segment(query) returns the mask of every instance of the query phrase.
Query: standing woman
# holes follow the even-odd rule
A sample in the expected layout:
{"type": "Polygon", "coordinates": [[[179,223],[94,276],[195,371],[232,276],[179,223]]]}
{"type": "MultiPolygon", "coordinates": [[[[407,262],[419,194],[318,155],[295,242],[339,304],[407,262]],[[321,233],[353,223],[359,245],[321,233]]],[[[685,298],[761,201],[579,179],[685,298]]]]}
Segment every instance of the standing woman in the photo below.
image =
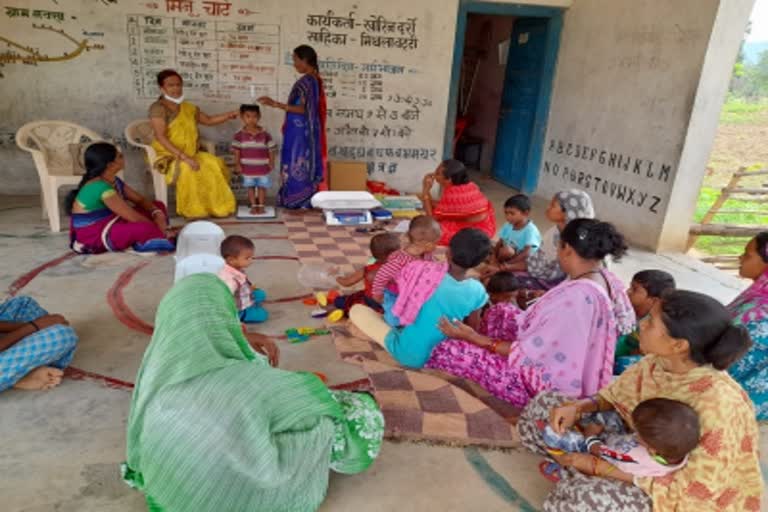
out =
{"type": "Polygon", "coordinates": [[[286,208],[295,209],[310,207],[310,199],[318,189],[322,190],[327,189],[325,169],[327,160],[326,123],[326,100],[323,83],[319,73],[317,54],[311,46],[301,45],[294,49],[293,60],[295,70],[303,75],[294,85],[290,93],[287,104],[278,102],[268,97],[259,98],[259,102],[266,106],[280,109],[287,112],[283,129],[283,144],[281,154],[281,171],[282,185],[279,192],[278,204],[286,208]]]}
{"type": "Polygon", "coordinates": [[[171,184],[177,172],[176,193],[176,208],[178,214],[187,218],[226,217],[234,213],[237,204],[228,182],[228,172],[223,160],[210,153],[199,151],[199,138],[198,125],[215,126],[239,117],[239,110],[212,116],[207,115],[194,105],[184,101],[182,77],[175,71],[168,69],[160,72],[156,78],[163,95],[149,107],[149,115],[155,137],[152,145],[159,157],[152,163],[154,171],[166,174],[166,183],[171,184]]]}

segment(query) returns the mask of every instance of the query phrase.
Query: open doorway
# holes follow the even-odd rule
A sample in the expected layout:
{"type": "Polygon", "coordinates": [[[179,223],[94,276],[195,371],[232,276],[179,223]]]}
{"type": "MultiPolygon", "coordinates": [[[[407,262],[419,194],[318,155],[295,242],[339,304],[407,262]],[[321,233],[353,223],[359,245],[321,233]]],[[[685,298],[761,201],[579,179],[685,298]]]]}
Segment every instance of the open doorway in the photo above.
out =
{"type": "Polygon", "coordinates": [[[463,2],[459,10],[452,75],[451,96],[446,137],[446,153],[463,161],[469,166],[485,172],[495,179],[518,190],[532,192],[537,184],[550,101],[551,89],[560,37],[561,13],[559,9],[478,2],[463,2]]]}

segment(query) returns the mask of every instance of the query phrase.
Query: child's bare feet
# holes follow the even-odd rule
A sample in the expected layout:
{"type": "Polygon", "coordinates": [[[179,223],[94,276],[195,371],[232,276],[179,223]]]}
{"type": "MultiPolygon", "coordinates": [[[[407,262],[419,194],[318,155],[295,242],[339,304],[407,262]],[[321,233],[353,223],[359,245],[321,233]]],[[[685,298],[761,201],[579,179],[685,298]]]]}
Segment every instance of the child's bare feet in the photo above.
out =
{"type": "Polygon", "coordinates": [[[30,372],[15,384],[13,388],[24,390],[48,390],[57,386],[61,383],[64,371],[50,367],[38,367],[30,372]]]}

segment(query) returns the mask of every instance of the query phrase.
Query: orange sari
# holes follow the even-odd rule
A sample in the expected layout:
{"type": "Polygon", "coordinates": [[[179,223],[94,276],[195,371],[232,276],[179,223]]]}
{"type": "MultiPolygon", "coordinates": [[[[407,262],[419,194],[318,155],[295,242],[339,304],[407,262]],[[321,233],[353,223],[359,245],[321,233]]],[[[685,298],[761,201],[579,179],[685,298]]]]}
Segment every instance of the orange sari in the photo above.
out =
{"type": "Polygon", "coordinates": [[[484,232],[491,238],[495,236],[496,230],[495,214],[493,206],[489,200],[484,196],[475,183],[469,183],[462,185],[448,185],[445,189],[441,198],[434,207],[433,215],[440,224],[442,229],[442,235],[438,245],[447,246],[455,234],[459,231],[466,228],[475,228],[484,232]],[[485,214],[484,218],[477,222],[467,222],[460,219],[485,214]]]}

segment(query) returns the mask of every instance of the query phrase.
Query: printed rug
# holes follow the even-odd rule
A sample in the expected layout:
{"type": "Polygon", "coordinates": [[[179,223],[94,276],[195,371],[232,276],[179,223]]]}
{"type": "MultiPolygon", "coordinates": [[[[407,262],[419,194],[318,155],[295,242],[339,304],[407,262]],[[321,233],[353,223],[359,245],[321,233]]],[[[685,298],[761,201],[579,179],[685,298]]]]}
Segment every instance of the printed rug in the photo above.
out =
{"type": "Polygon", "coordinates": [[[353,337],[345,327],[338,326],[331,329],[335,347],[344,361],[360,366],[369,376],[374,394],[385,416],[385,435],[391,439],[414,440],[426,440],[461,446],[471,445],[502,448],[519,446],[519,439],[515,426],[520,410],[493,396],[476,384],[435,370],[414,370],[400,367],[383,348],[376,343],[353,337]]]}

